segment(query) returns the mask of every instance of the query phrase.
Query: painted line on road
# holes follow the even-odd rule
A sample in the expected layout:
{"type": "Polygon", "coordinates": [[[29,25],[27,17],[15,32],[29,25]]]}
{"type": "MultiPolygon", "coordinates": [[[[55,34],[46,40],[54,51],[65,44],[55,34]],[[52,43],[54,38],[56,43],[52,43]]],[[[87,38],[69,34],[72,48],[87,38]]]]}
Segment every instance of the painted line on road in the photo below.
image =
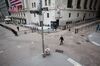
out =
{"type": "Polygon", "coordinates": [[[2,49],[0,52],[0,54],[4,52],[2,49]]]}
{"type": "Polygon", "coordinates": [[[82,65],[70,58],[68,58],[67,61],[68,61],[73,64],[75,65],[73,66],[82,66],[82,65]]]}

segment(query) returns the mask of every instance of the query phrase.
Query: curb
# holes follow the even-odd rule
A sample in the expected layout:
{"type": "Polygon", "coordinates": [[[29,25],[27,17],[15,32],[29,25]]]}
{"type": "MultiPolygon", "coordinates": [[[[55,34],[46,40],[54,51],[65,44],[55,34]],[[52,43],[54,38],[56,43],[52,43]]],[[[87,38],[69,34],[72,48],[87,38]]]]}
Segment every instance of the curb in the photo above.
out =
{"type": "Polygon", "coordinates": [[[19,36],[18,35],[17,31],[16,31],[13,29],[7,26],[0,24],[0,26],[1,26],[11,31],[12,31],[15,36],[19,36]]]}

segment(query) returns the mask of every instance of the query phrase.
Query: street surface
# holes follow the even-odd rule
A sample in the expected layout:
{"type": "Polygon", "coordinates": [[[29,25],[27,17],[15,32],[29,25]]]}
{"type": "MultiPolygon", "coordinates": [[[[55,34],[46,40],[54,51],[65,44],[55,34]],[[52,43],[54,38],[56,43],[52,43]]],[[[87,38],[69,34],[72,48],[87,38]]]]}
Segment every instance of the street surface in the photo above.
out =
{"type": "MultiPolygon", "coordinates": [[[[85,66],[100,66],[100,47],[97,46],[87,41],[87,36],[91,33],[95,31],[92,29],[87,29],[85,30],[84,30],[77,34],[75,34],[71,31],[66,30],[58,32],[53,33],[49,33],[49,35],[47,32],[44,36],[45,40],[45,48],[48,47],[51,49],[51,54],[55,52],[55,49],[59,49],[64,51],[64,53],[63,54],[73,59],[79,63],[85,66]],[[62,35],[64,38],[64,45],[59,45],[60,41],[59,43],[59,37],[62,35]]],[[[32,62],[36,56],[41,55],[42,51],[41,36],[41,34],[39,33],[34,32],[36,33],[34,33],[24,34],[17,37],[13,35],[13,33],[8,30],[4,28],[0,27],[0,66],[33,66],[32,63],[32,62]]]]}

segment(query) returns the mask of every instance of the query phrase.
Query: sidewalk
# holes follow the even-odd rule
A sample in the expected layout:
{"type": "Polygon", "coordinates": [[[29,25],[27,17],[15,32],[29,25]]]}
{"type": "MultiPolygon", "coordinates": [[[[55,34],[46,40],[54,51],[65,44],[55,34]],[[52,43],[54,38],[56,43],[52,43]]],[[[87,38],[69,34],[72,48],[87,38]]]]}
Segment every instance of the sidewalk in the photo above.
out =
{"type": "Polygon", "coordinates": [[[1,24],[10,28],[14,30],[18,33],[18,35],[24,34],[26,33],[24,32],[29,33],[33,31],[31,29],[20,26],[19,27],[19,32],[17,29],[17,25],[12,24],[8,24],[2,23],[1,24]]]}
{"type": "Polygon", "coordinates": [[[77,26],[74,26],[72,31],[75,33],[79,33],[80,31],[85,30],[90,28],[93,29],[93,27],[96,27],[96,24],[100,23],[100,20],[97,20],[95,21],[81,25],[77,26]]]}
{"type": "MultiPolygon", "coordinates": [[[[17,25],[12,24],[8,24],[2,23],[2,25],[4,25],[14,29],[16,31],[18,31],[17,29],[17,25]]],[[[27,28],[19,26],[19,31],[26,31],[24,30],[29,30],[29,28],[27,28]]]]}

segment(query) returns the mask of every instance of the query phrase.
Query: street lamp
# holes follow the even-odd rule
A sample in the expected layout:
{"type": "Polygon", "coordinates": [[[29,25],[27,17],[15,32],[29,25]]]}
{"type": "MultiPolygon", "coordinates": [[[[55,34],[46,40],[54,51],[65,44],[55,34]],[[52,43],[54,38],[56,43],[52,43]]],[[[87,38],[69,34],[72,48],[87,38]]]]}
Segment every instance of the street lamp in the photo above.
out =
{"type": "Polygon", "coordinates": [[[42,38],[42,48],[43,58],[45,54],[44,41],[44,36],[43,25],[44,25],[43,22],[42,9],[42,0],[40,0],[39,5],[39,14],[41,27],[42,33],[41,32],[42,38]]]}
{"type": "Polygon", "coordinates": [[[48,8],[47,7],[43,8],[42,5],[42,0],[40,0],[39,5],[39,16],[40,22],[42,33],[41,32],[42,38],[42,47],[43,57],[45,57],[45,53],[44,40],[44,34],[43,25],[44,27],[43,21],[44,17],[42,11],[48,11],[48,8]]]}

